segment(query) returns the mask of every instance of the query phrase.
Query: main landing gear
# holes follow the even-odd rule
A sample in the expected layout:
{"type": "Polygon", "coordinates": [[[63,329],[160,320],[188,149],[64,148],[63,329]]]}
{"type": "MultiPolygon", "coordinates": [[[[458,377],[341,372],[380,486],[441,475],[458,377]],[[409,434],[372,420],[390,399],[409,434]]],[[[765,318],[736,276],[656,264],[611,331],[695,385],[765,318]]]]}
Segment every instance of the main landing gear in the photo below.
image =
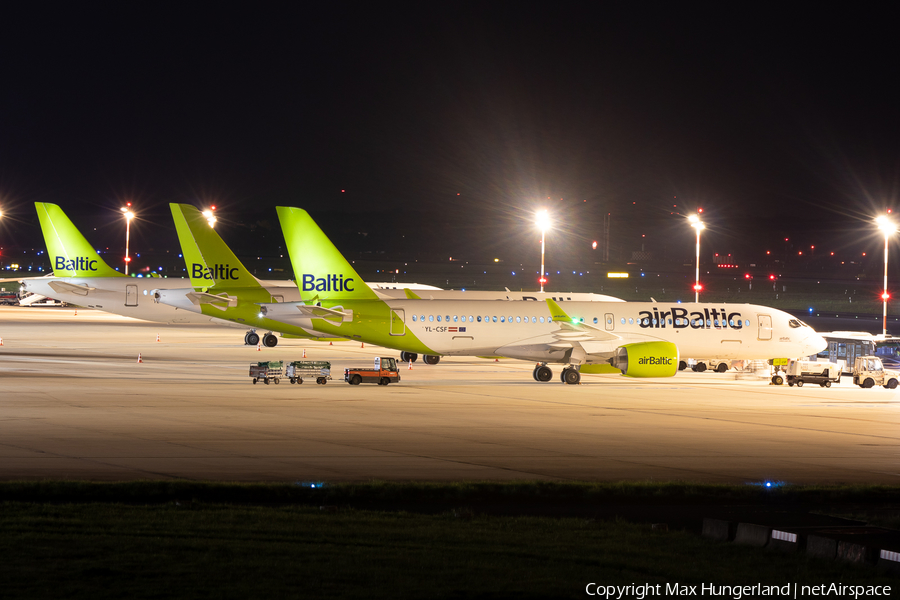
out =
{"type": "MultiPolygon", "coordinates": [[[[260,343],[260,337],[255,330],[251,330],[246,333],[244,339],[245,345],[256,345],[260,343]]],[[[278,342],[278,338],[273,333],[269,332],[262,337],[262,344],[271,348],[277,346],[278,342]]]]}
{"type": "Polygon", "coordinates": [[[402,351],[400,357],[401,362],[409,362],[413,363],[417,361],[418,357],[417,353],[402,351]]]}
{"type": "MultiPolygon", "coordinates": [[[[580,376],[579,367],[570,365],[563,369],[560,378],[562,382],[571,385],[580,384],[580,376]]],[[[533,377],[536,381],[543,382],[548,382],[552,380],[553,375],[552,370],[548,367],[546,363],[541,363],[536,365],[533,371],[533,377]]]]}

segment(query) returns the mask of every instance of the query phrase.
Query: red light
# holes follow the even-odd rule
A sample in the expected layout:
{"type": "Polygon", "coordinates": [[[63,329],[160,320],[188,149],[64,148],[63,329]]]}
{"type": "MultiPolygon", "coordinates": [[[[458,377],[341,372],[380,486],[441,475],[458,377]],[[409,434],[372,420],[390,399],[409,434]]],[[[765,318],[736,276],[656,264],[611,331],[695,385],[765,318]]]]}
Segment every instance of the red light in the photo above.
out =
{"type": "Polygon", "coordinates": [[[700,207],[698,210],[698,213],[702,213],[703,211],[702,207],[701,209],[700,207]]]}
{"type": "Polygon", "coordinates": [[[131,260],[131,258],[129,257],[125,257],[125,262],[130,262],[131,260]]]}
{"type": "Polygon", "coordinates": [[[769,255],[770,255],[770,251],[766,251],[766,254],[769,255]]]}
{"type": "Polygon", "coordinates": [[[547,279],[542,277],[543,278],[539,278],[539,283],[543,284],[547,283],[547,279]]]}
{"type": "Polygon", "coordinates": [[[127,202],[126,205],[128,207],[129,207],[133,204],[131,202],[127,202]]]}
{"type": "Polygon", "coordinates": [[[342,188],[341,193],[345,193],[345,190],[343,189],[342,188]]]}
{"type": "Polygon", "coordinates": [[[592,245],[592,249],[596,249],[597,247],[597,241],[593,241],[592,245]]]}
{"type": "Polygon", "coordinates": [[[214,210],[212,211],[216,210],[216,206],[214,205],[212,205],[211,208],[211,210],[214,210]]]}
{"type": "Polygon", "coordinates": [[[697,284],[692,288],[696,291],[698,291],[702,290],[702,285],[698,284],[697,284]]]}
{"type": "Polygon", "coordinates": [[[745,274],[745,279],[750,279],[750,274],[745,274]]]}
{"type": "Polygon", "coordinates": [[[863,254],[862,252],[862,256],[866,256],[866,255],[865,251],[863,254]]]}
{"type": "Polygon", "coordinates": [[[784,241],[787,242],[790,240],[787,238],[785,238],[784,241]]]}
{"type": "Polygon", "coordinates": [[[881,295],[882,299],[886,301],[887,300],[890,298],[890,294],[885,292],[881,295]]]}
{"type": "Polygon", "coordinates": [[[775,274],[774,276],[773,274],[769,276],[769,279],[774,281],[776,279],[775,274]]]}
{"type": "Polygon", "coordinates": [[[802,255],[803,253],[804,252],[800,251],[799,250],[798,255],[802,255]]]}
{"type": "Polygon", "coordinates": [[[834,252],[831,252],[830,255],[833,256],[834,256],[834,252]]]}

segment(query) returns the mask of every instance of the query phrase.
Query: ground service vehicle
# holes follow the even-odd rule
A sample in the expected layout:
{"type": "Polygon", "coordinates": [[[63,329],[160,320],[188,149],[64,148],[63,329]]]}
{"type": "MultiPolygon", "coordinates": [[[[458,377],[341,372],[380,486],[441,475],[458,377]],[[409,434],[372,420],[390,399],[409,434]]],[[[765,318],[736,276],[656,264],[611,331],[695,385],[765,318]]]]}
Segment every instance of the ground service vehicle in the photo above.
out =
{"type": "Polygon", "coordinates": [[[283,375],[283,361],[263,361],[255,364],[251,364],[249,374],[255,385],[261,378],[268,386],[270,379],[273,380],[275,384],[279,384],[279,380],[283,375]]]}
{"type": "Polygon", "coordinates": [[[400,376],[397,370],[396,360],[391,357],[375,357],[374,362],[374,369],[362,369],[346,368],[344,376],[345,381],[352,385],[358,385],[361,383],[376,383],[379,385],[386,385],[400,381],[400,376]]]}
{"type": "Polygon", "coordinates": [[[797,385],[799,388],[806,383],[817,383],[823,387],[830,387],[833,382],[840,383],[841,371],[841,366],[835,363],[810,361],[808,360],[790,360],[785,370],[786,379],[789,386],[797,385]]]}
{"type": "Polygon", "coordinates": [[[331,363],[326,361],[294,361],[289,364],[285,371],[285,376],[289,378],[290,383],[303,384],[303,377],[311,378],[315,378],[317,384],[325,385],[328,379],[332,378],[330,373],[331,367],[331,363]]]}
{"type": "Polygon", "coordinates": [[[876,385],[880,385],[888,389],[893,389],[897,388],[900,377],[900,372],[893,370],[885,369],[880,358],[876,356],[857,356],[853,368],[853,383],[863,388],[870,388],[876,385]]]}

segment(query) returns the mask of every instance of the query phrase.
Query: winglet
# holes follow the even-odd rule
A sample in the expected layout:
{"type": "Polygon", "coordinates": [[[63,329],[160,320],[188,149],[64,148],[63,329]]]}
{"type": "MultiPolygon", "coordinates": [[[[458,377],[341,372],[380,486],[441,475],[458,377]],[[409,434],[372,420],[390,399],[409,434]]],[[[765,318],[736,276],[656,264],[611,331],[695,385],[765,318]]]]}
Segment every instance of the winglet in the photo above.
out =
{"type": "Polygon", "coordinates": [[[195,206],[184,204],[170,204],[179,240],[185,260],[192,286],[198,288],[222,287],[235,288],[262,288],[261,284],[244,266],[222,239],[208,223],[206,219],[195,206]]]}
{"type": "Polygon", "coordinates": [[[304,209],[289,207],[276,207],[301,296],[305,300],[314,294],[333,300],[353,299],[358,300],[375,300],[379,297],[363,280],[304,209]]]}
{"type": "Polygon", "coordinates": [[[55,277],[125,277],[126,275],[110,267],[99,255],[97,250],[93,248],[58,205],[49,203],[36,202],[35,204],[48,253],[53,267],[55,277]]]}
{"type": "Polygon", "coordinates": [[[557,302],[547,297],[546,302],[550,311],[552,320],[554,322],[561,322],[572,323],[573,319],[567,315],[557,302]]]}
{"type": "Polygon", "coordinates": [[[404,288],[404,290],[405,294],[408,299],[416,300],[420,300],[422,298],[421,297],[414,293],[411,289],[407,288],[404,288]]]}

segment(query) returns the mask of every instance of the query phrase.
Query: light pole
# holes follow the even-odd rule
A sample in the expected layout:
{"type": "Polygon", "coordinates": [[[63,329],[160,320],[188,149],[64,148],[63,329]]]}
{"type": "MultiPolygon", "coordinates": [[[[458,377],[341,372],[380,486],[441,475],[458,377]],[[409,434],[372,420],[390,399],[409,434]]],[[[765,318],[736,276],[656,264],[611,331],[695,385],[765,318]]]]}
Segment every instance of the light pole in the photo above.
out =
{"type": "Polygon", "coordinates": [[[131,203],[129,202],[126,206],[121,208],[122,211],[126,219],[126,243],[125,266],[125,273],[127,276],[130,260],[129,253],[130,231],[130,222],[136,216],[130,209],[131,203]]]}
{"type": "Polygon", "coordinates": [[[541,240],[541,268],[539,281],[540,283],[540,291],[544,292],[545,274],[544,258],[545,252],[545,234],[550,225],[550,221],[547,209],[544,209],[537,212],[537,225],[540,230],[542,235],[541,240]]]}
{"type": "Polygon", "coordinates": [[[203,210],[202,214],[207,220],[210,227],[213,229],[217,220],[214,213],[215,209],[215,206],[212,206],[211,209],[203,210]]]}
{"type": "Polygon", "coordinates": [[[884,234],[885,241],[883,291],[882,297],[883,301],[883,336],[887,335],[886,327],[887,311],[887,303],[889,296],[887,290],[888,268],[888,246],[889,236],[897,230],[897,225],[886,216],[882,215],[875,220],[879,228],[884,234]]]}
{"type": "Polygon", "coordinates": [[[700,233],[703,228],[704,230],[704,225],[697,214],[690,215],[688,219],[692,226],[696,231],[696,259],[695,282],[694,291],[695,289],[695,303],[699,303],[699,292],[700,288],[699,279],[700,242],[700,233]]]}

